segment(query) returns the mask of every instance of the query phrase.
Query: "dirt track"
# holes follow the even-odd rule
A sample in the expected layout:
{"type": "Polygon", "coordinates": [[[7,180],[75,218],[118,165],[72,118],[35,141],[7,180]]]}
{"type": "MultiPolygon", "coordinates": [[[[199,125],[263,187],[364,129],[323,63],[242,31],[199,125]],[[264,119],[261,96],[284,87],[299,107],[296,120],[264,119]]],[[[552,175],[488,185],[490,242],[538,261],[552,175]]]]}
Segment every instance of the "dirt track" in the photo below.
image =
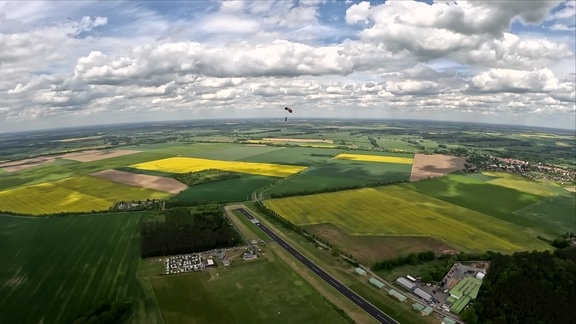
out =
{"type": "Polygon", "coordinates": [[[147,188],[170,193],[172,194],[176,194],[186,189],[186,185],[174,179],[164,177],[147,175],[115,170],[105,170],[90,174],[104,179],[129,185],[147,188]]]}

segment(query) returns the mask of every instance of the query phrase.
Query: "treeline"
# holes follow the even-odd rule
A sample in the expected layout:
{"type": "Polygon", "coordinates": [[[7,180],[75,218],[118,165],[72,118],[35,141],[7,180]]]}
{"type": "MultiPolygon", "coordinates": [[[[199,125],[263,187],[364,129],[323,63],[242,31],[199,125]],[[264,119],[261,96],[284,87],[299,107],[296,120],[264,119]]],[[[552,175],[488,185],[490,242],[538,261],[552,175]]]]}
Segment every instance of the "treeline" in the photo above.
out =
{"type": "Polygon", "coordinates": [[[208,169],[200,171],[174,175],[173,178],[189,186],[197,185],[210,182],[214,182],[241,177],[237,173],[215,169],[208,169]]]}
{"type": "Polygon", "coordinates": [[[123,323],[131,316],[132,312],[132,304],[127,302],[121,302],[117,301],[110,304],[105,304],[98,307],[93,310],[89,313],[77,319],[72,322],[74,324],[110,324],[123,323]]]}
{"type": "Polygon", "coordinates": [[[537,236],[537,238],[545,242],[558,249],[563,249],[569,247],[573,238],[576,238],[576,234],[572,232],[568,233],[566,233],[560,237],[551,240],[541,236],[537,236]]]}
{"type": "Polygon", "coordinates": [[[441,254],[437,255],[431,251],[425,251],[427,252],[411,253],[408,256],[377,262],[371,267],[373,271],[384,270],[389,270],[406,265],[415,265],[427,263],[436,260],[441,261],[422,270],[420,274],[421,281],[426,282],[440,282],[455,262],[478,261],[490,261],[494,253],[490,251],[480,254],[460,253],[456,255],[446,254],[441,254]]]}
{"type": "Polygon", "coordinates": [[[485,278],[477,299],[472,306],[466,309],[461,315],[462,319],[469,324],[483,323],[487,324],[496,323],[526,324],[537,323],[576,323],[576,308],[574,304],[576,297],[576,247],[570,247],[565,249],[557,250],[553,253],[548,251],[540,252],[521,252],[510,255],[493,254],[491,262],[490,270],[485,278]]]}
{"type": "Polygon", "coordinates": [[[165,221],[152,221],[143,223],[141,230],[141,257],[147,257],[191,253],[220,248],[235,246],[241,243],[241,237],[223,215],[223,211],[219,205],[203,205],[194,209],[179,207],[165,210],[165,221]]]}

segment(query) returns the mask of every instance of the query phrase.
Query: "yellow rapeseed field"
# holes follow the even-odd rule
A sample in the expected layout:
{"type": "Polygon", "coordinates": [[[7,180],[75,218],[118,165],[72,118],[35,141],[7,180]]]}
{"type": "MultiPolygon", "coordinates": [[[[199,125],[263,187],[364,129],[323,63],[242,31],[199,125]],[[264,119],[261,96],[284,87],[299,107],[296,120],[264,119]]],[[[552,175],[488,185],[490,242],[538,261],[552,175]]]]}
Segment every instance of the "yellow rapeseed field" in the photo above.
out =
{"type": "Polygon", "coordinates": [[[143,200],[155,198],[159,199],[171,196],[166,193],[153,190],[125,185],[89,176],[79,176],[49,183],[45,183],[7,190],[0,192],[0,210],[18,213],[36,215],[66,212],[86,212],[107,210],[119,201],[143,200]]]}
{"type": "Polygon", "coordinates": [[[379,188],[366,188],[329,193],[265,200],[265,205],[297,225],[306,225],[324,223],[331,223],[350,235],[388,235],[429,236],[437,238],[458,249],[473,252],[483,252],[487,250],[508,252],[528,250],[543,250],[549,248],[546,244],[527,233],[521,227],[478,212],[455,205],[397,186],[387,186],[379,188]]]}
{"type": "Polygon", "coordinates": [[[394,163],[403,164],[413,164],[413,158],[401,157],[386,156],[372,155],[367,155],[353,154],[341,153],[343,154],[336,155],[333,159],[341,159],[361,161],[374,162],[394,163]]]}
{"type": "Polygon", "coordinates": [[[217,169],[227,171],[244,173],[277,177],[286,177],[304,170],[307,167],[298,166],[262,163],[231,161],[215,160],[184,157],[169,158],[131,165],[131,167],[139,169],[152,170],[179,173],[195,172],[210,169],[217,169]]]}

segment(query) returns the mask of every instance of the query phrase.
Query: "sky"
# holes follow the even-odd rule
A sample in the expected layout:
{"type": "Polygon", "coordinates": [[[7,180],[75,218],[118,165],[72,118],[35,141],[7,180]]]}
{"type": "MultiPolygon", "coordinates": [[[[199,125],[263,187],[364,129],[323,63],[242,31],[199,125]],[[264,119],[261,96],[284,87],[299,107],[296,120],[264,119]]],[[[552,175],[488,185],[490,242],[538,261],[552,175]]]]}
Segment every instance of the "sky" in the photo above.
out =
{"type": "Polygon", "coordinates": [[[576,1],[511,1],[485,0],[463,1],[381,1],[286,0],[222,1],[213,0],[161,1],[4,1],[0,1],[0,132],[133,122],[227,118],[285,118],[284,106],[293,107],[293,118],[362,118],[464,121],[576,129],[575,89],[576,85],[576,1]]]}

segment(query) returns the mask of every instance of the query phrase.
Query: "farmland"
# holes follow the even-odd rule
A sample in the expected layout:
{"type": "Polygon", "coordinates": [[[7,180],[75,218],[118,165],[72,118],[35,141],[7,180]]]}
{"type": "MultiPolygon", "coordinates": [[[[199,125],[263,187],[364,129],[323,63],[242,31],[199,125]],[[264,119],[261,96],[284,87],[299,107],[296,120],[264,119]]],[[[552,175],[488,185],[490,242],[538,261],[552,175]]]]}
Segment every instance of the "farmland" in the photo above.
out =
{"type": "Polygon", "coordinates": [[[341,159],[357,161],[379,162],[388,163],[413,164],[413,159],[409,157],[396,156],[384,155],[378,155],[356,154],[350,154],[345,153],[337,155],[333,158],[337,159],[341,159]]]}
{"type": "Polygon", "coordinates": [[[482,213],[452,204],[397,186],[389,186],[378,188],[367,188],[297,197],[266,200],[265,204],[279,214],[298,225],[306,225],[330,222],[350,235],[397,235],[430,236],[437,238],[458,249],[476,252],[482,252],[489,250],[506,252],[549,249],[547,245],[526,233],[522,227],[502,221],[482,213]]]}
{"type": "Polygon", "coordinates": [[[263,163],[241,162],[192,158],[175,157],[165,159],[152,161],[129,166],[134,168],[150,170],[157,170],[166,172],[181,173],[192,172],[210,169],[217,169],[227,171],[269,176],[278,177],[285,177],[299,172],[305,169],[305,167],[286,165],[282,165],[263,163]]]}
{"type": "Polygon", "coordinates": [[[332,159],[324,163],[312,166],[300,173],[294,176],[280,182],[264,192],[264,197],[278,197],[324,191],[330,191],[354,187],[358,187],[376,184],[391,183],[405,181],[409,179],[411,171],[411,165],[403,163],[372,162],[343,159],[332,159]]]}
{"type": "Polygon", "coordinates": [[[133,200],[158,199],[165,198],[170,195],[163,192],[120,184],[89,176],[79,176],[49,183],[45,183],[12,189],[0,191],[0,210],[16,213],[34,215],[67,212],[86,212],[107,210],[121,200],[129,201],[133,200]]]}
{"type": "Polygon", "coordinates": [[[110,303],[116,300],[124,300],[133,303],[136,315],[135,322],[140,322],[147,318],[151,323],[154,317],[154,309],[147,309],[144,305],[145,295],[137,279],[137,272],[139,261],[139,242],[137,234],[143,214],[135,213],[117,213],[69,217],[35,218],[18,218],[6,216],[0,217],[0,261],[3,266],[0,269],[0,304],[2,308],[0,315],[0,323],[71,323],[74,319],[82,316],[103,303],[110,303]]]}
{"type": "Polygon", "coordinates": [[[424,236],[395,236],[373,235],[349,235],[331,223],[323,223],[318,224],[303,226],[310,233],[331,242],[352,255],[362,264],[369,265],[373,264],[384,259],[393,259],[393,258],[423,251],[433,251],[437,253],[442,253],[453,248],[440,240],[424,236]]]}
{"type": "Polygon", "coordinates": [[[449,175],[445,177],[416,182],[402,185],[404,187],[441,200],[486,214],[517,225],[530,229],[535,233],[543,232],[552,237],[574,230],[576,220],[574,214],[570,212],[574,203],[574,196],[557,186],[547,183],[540,183],[517,176],[501,173],[487,173],[483,176],[449,175]],[[554,204],[544,202],[549,200],[562,202],[560,210],[554,208],[554,204]],[[538,208],[540,212],[534,211],[541,216],[535,217],[529,216],[531,208],[538,208]],[[552,207],[542,214],[544,206],[552,207]],[[552,210],[558,210],[554,214],[552,210]],[[559,227],[559,223],[565,225],[559,227]]]}
{"type": "Polygon", "coordinates": [[[267,186],[278,180],[278,178],[258,175],[246,174],[238,173],[239,177],[213,182],[208,182],[192,186],[169,199],[169,204],[178,205],[185,205],[206,203],[215,202],[228,202],[249,200],[251,192],[261,187],[267,186]]]}
{"type": "Polygon", "coordinates": [[[167,324],[176,323],[261,323],[269,322],[312,323],[347,323],[302,277],[293,271],[278,256],[241,264],[235,264],[229,268],[212,270],[208,272],[193,273],[175,276],[156,276],[151,279],[160,309],[167,324]]]}

